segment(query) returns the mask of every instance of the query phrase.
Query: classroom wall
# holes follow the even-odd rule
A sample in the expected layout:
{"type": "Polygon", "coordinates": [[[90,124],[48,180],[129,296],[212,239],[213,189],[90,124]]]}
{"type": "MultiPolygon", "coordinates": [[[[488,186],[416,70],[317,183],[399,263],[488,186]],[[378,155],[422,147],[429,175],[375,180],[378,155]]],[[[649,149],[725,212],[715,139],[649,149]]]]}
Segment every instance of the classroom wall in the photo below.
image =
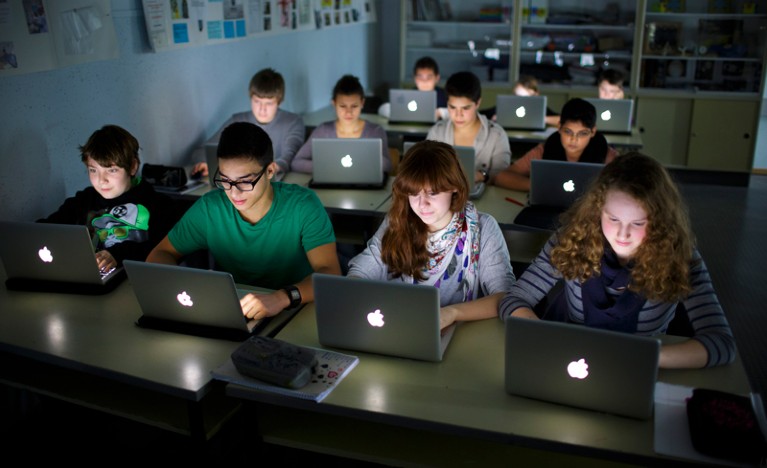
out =
{"type": "Polygon", "coordinates": [[[120,52],[119,59],[89,63],[45,72],[0,78],[0,219],[34,220],[55,210],[63,200],[89,184],[77,147],[85,143],[92,132],[107,123],[123,126],[140,141],[142,162],[176,165],[190,165],[191,151],[214,133],[230,114],[249,110],[248,83],[254,72],[265,67],[273,67],[286,78],[285,110],[301,113],[318,109],[329,104],[331,90],[336,80],[345,73],[356,74],[369,91],[378,86],[378,61],[366,59],[376,56],[380,25],[372,23],[246,39],[234,43],[193,47],[156,53],[149,47],[140,0],[112,0],[112,9],[120,52]]]}

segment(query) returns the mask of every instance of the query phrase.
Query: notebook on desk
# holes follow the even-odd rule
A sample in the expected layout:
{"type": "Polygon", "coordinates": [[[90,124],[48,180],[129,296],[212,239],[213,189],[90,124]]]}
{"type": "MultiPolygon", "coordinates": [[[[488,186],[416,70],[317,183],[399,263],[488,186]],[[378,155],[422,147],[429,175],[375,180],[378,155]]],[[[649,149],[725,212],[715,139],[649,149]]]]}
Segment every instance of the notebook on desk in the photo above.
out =
{"type": "Polygon", "coordinates": [[[515,217],[514,223],[544,229],[553,229],[557,227],[559,215],[572,205],[574,201],[586,191],[589,185],[598,175],[604,166],[603,164],[552,160],[531,160],[530,187],[527,206],[515,217]]]}
{"type": "Polygon", "coordinates": [[[483,182],[475,182],[476,163],[475,161],[476,155],[474,147],[454,146],[458,157],[461,164],[469,186],[469,199],[479,199],[485,191],[487,185],[483,182]]]}
{"type": "Polygon", "coordinates": [[[113,290],[121,281],[125,275],[122,267],[105,272],[100,271],[95,254],[94,243],[87,227],[83,225],[67,225],[42,223],[5,221],[0,223],[0,253],[7,275],[6,285],[7,289],[47,292],[57,292],[83,294],[102,294],[113,290]]]}
{"type": "Polygon", "coordinates": [[[596,125],[597,131],[604,133],[623,134],[631,134],[633,110],[633,99],[627,99],[612,100],[606,99],[586,98],[585,100],[595,106],[597,118],[596,125]]]}
{"type": "Polygon", "coordinates": [[[639,419],[647,419],[652,416],[655,386],[657,377],[660,341],[655,338],[598,329],[576,324],[510,317],[505,322],[505,390],[510,394],[639,419]]]}
{"type": "Polygon", "coordinates": [[[443,333],[440,329],[440,306],[438,289],[431,286],[409,284],[398,281],[382,281],[314,273],[313,278],[317,327],[319,342],[324,346],[340,348],[427,361],[441,361],[455,330],[455,324],[447,328],[443,333]]]}
{"type": "Polygon", "coordinates": [[[135,323],[141,327],[186,334],[239,341],[244,340],[261,329],[266,320],[249,320],[243,315],[239,299],[254,290],[237,289],[231,275],[225,272],[177,266],[125,260],[124,265],[142,314],[135,323]]]}
{"type": "Polygon", "coordinates": [[[310,188],[363,189],[380,189],[384,187],[386,182],[386,175],[383,170],[382,151],[382,140],[375,138],[365,139],[315,138],[311,140],[313,167],[312,178],[309,183],[310,188]]]}
{"type": "Polygon", "coordinates": [[[390,110],[389,123],[393,124],[400,123],[432,123],[436,122],[437,95],[436,91],[425,91],[402,89],[390,89],[389,94],[390,110]]]}
{"type": "Polygon", "coordinates": [[[547,104],[547,100],[546,96],[527,96],[505,95],[498,95],[496,99],[496,122],[505,129],[539,131],[545,129],[546,125],[545,121],[547,104]]]}

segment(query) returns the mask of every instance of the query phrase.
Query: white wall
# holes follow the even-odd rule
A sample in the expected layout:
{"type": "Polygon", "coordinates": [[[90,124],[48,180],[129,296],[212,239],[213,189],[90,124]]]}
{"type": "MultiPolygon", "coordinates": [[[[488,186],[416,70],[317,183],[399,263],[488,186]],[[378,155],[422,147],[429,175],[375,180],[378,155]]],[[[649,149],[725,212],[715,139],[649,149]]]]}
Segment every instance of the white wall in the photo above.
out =
{"type": "Polygon", "coordinates": [[[247,88],[250,77],[260,68],[273,67],[286,78],[285,109],[300,113],[317,109],[329,104],[331,90],[336,80],[345,73],[356,74],[369,91],[377,86],[377,62],[367,58],[377,56],[378,23],[365,24],[247,39],[229,44],[204,46],[154,53],[147,42],[141,0],[112,0],[112,7],[120,51],[120,59],[96,62],[45,72],[0,78],[0,219],[34,220],[55,210],[63,200],[89,184],[78,149],[95,130],[108,123],[123,126],[137,137],[142,148],[141,162],[181,165],[188,164],[191,151],[213,133],[230,114],[249,109],[247,88]]]}

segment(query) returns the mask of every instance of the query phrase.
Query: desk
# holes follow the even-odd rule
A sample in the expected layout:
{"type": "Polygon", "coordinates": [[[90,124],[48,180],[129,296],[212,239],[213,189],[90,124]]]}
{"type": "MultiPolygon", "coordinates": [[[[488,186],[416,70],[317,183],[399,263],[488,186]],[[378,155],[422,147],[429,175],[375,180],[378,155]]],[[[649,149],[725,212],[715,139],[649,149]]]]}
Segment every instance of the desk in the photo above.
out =
{"type": "MultiPolygon", "coordinates": [[[[236,385],[227,385],[227,395],[256,402],[259,428],[266,442],[389,464],[508,466],[512,460],[522,466],[551,466],[553,461],[564,467],[579,463],[585,466],[622,462],[646,465],[674,461],[653,451],[653,420],[641,421],[511,396],[504,392],[503,354],[504,326],[498,319],[463,323],[457,330],[442,363],[431,363],[359,353],[360,363],[321,404],[263,393],[236,385]]],[[[740,361],[728,366],[697,371],[661,371],[658,380],[690,386],[700,386],[747,394],[749,387],[740,361]]],[[[313,304],[303,308],[277,337],[301,345],[319,347],[313,304]]]]}
{"type": "MultiPolygon", "coordinates": [[[[379,125],[386,131],[390,141],[390,146],[401,149],[401,144],[391,144],[403,138],[414,140],[424,139],[433,124],[420,124],[416,123],[408,124],[389,124],[388,119],[377,114],[362,114],[360,118],[379,125]]],[[[506,130],[511,145],[520,144],[535,144],[543,142],[554,131],[553,128],[542,131],[506,130]]],[[[604,134],[608,142],[612,146],[625,150],[639,150],[643,145],[641,135],[636,127],[632,127],[632,133],[627,135],[613,134],[604,134]]],[[[308,132],[321,123],[337,119],[333,107],[329,106],[302,115],[303,119],[308,132]]],[[[522,155],[515,152],[516,156],[522,155]]]]}
{"type": "MultiPolygon", "coordinates": [[[[211,379],[209,372],[224,362],[239,343],[138,328],[134,323],[141,313],[129,282],[126,280],[110,293],[100,296],[9,291],[0,285],[0,381],[13,387],[25,389],[203,440],[211,437],[240,406],[225,397],[223,384],[211,379]]],[[[287,315],[269,323],[263,333],[273,333],[291,317],[287,315]]],[[[0,282],[4,283],[7,274],[0,264],[0,282]]]]}

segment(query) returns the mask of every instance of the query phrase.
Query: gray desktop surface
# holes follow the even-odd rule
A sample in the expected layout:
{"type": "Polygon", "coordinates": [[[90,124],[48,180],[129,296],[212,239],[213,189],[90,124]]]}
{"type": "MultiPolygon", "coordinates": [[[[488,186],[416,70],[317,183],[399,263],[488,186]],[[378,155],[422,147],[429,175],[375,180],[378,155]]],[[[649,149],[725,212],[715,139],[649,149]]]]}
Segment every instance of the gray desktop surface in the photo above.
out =
{"type": "MultiPolygon", "coordinates": [[[[464,324],[458,329],[441,363],[431,363],[359,353],[360,363],[321,404],[258,392],[238,385],[227,385],[227,395],[260,402],[265,415],[259,422],[265,440],[288,445],[299,444],[303,447],[387,463],[399,463],[399,457],[428,455],[433,458],[441,449],[453,454],[444,437],[459,437],[462,445],[480,442],[505,450],[513,446],[564,454],[643,463],[658,462],[653,443],[653,420],[642,421],[508,395],[504,390],[503,323],[496,318],[464,324]],[[385,449],[386,444],[397,443],[399,437],[423,437],[423,441],[408,440],[415,448],[399,452],[385,449]],[[366,442],[363,435],[368,424],[372,424],[379,440],[366,442]],[[435,433],[443,449],[425,446],[435,433]],[[282,411],[303,419],[299,422],[278,417],[282,411]],[[312,420],[322,426],[315,430],[312,420]]],[[[746,394],[749,388],[741,363],[737,362],[729,366],[700,370],[660,371],[659,381],[695,387],[702,386],[746,394]]],[[[308,305],[278,334],[278,338],[306,346],[319,347],[313,305],[308,305]]]]}

